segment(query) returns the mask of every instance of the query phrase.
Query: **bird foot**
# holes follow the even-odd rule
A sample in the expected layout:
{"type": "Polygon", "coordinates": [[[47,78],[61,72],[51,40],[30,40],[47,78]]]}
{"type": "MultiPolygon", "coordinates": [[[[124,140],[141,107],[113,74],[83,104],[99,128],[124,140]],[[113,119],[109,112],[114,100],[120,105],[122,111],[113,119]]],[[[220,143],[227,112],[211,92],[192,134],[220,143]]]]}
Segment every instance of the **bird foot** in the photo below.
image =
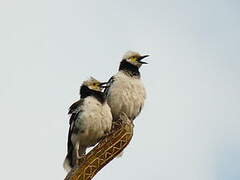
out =
{"type": "Polygon", "coordinates": [[[86,155],[80,155],[82,156],[77,155],[76,164],[78,165],[82,164],[85,160],[86,159],[86,155]]]}

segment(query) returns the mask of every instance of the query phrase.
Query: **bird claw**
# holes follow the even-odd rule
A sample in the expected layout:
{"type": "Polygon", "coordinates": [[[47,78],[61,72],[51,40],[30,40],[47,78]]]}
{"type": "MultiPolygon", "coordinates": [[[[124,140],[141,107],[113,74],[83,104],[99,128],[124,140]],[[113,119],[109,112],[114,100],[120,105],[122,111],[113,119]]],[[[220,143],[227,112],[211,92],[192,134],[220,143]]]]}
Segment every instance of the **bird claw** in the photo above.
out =
{"type": "Polygon", "coordinates": [[[82,156],[77,155],[76,162],[77,165],[79,165],[83,163],[85,161],[86,155],[80,155],[82,156]]]}
{"type": "Polygon", "coordinates": [[[79,155],[79,153],[77,153],[77,159],[80,159],[85,158],[85,155],[79,155]]]}

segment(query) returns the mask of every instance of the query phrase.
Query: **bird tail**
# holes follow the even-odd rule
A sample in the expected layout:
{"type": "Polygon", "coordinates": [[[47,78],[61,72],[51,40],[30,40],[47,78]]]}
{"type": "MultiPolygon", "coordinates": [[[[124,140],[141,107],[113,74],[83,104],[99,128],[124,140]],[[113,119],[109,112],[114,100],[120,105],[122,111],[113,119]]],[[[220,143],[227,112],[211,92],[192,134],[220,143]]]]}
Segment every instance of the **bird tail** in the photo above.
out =
{"type": "MultiPolygon", "coordinates": [[[[63,164],[64,169],[68,172],[74,167],[74,162],[73,158],[75,157],[73,157],[74,153],[74,147],[71,140],[71,134],[72,136],[71,128],[72,124],[71,123],[68,134],[67,150],[67,154],[63,164]]],[[[72,114],[71,118],[73,116],[72,114]]],[[[71,122],[71,119],[70,120],[71,122]]]]}
{"type": "MultiPolygon", "coordinates": [[[[68,172],[76,165],[76,161],[77,159],[75,150],[73,145],[71,144],[69,144],[68,148],[68,152],[63,164],[64,169],[68,172]]],[[[86,148],[84,147],[79,147],[79,149],[77,150],[80,156],[86,154],[86,148]]]]}
{"type": "Polygon", "coordinates": [[[64,169],[68,172],[72,169],[74,165],[73,162],[73,149],[70,149],[68,152],[68,153],[64,161],[63,165],[64,169]]]}
{"type": "Polygon", "coordinates": [[[70,139],[70,135],[68,138],[68,141],[67,154],[63,164],[64,169],[68,172],[74,167],[76,161],[73,159],[75,158],[74,155],[74,147],[70,139]]]}

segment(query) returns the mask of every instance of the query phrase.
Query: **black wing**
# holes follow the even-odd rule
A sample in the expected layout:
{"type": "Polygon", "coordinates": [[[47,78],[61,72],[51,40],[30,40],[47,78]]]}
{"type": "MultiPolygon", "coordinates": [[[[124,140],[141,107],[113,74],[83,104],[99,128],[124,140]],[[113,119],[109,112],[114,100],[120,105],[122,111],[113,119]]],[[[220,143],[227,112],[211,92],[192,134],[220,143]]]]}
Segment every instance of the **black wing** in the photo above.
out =
{"type": "Polygon", "coordinates": [[[71,115],[69,122],[70,127],[72,123],[73,122],[75,121],[77,116],[81,111],[81,106],[83,105],[83,101],[85,100],[81,99],[80,100],[72,104],[69,108],[68,114],[72,114],[71,115]]]}
{"type": "Polygon", "coordinates": [[[70,164],[71,166],[73,162],[72,161],[71,156],[72,158],[73,149],[74,149],[73,145],[71,141],[71,137],[72,133],[73,133],[78,130],[76,128],[74,125],[77,118],[82,111],[81,110],[81,106],[83,105],[83,101],[85,100],[81,99],[80,100],[74,103],[70,106],[68,114],[72,114],[71,115],[69,122],[70,128],[69,126],[68,137],[67,147],[68,149],[68,155],[70,160],[70,164]]]}

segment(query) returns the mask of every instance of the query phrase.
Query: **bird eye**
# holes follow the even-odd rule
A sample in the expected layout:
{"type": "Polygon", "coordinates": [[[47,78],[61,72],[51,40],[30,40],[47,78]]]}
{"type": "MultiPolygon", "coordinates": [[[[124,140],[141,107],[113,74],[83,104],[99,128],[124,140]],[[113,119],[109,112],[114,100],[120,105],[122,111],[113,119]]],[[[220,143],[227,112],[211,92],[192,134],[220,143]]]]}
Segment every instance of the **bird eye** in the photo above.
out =
{"type": "Polygon", "coordinates": [[[96,86],[96,83],[93,83],[93,86],[96,86]]]}
{"type": "Polygon", "coordinates": [[[133,61],[136,61],[137,58],[134,56],[133,55],[130,59],[133,61]]]}

